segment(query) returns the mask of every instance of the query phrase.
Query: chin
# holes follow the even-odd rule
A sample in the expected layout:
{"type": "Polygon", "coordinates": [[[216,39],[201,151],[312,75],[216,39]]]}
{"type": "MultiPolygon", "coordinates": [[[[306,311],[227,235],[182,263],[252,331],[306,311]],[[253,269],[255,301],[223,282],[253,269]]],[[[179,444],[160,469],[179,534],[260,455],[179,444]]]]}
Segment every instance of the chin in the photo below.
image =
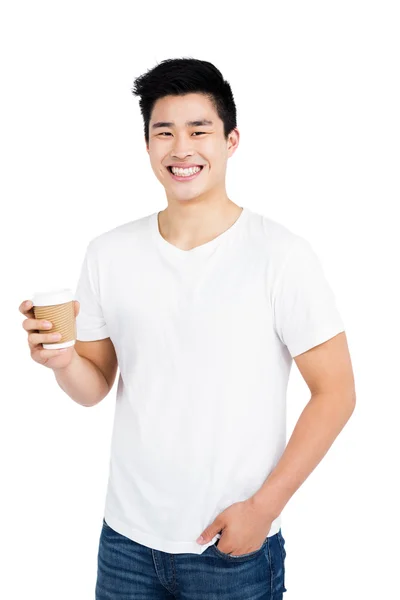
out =
{"type": "Polygon", "coordinates": [[[200,191],[194,191],[191,193],[186,193],[182,192],[181,194],[172,193],[168,193],[168,191],[166,188],[166,193],[167,197],[174,199],[175,201],[184,203],[185,202],[195,201],[204,195],[205,191],[204,190],[200,191]]]}

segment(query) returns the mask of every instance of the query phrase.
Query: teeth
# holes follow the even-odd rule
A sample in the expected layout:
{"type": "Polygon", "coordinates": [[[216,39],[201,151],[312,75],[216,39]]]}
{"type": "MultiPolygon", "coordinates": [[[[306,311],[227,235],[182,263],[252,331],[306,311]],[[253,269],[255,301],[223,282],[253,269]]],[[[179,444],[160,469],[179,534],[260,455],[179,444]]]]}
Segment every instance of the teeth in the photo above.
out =
{"type": "Polygon", "coordinates": [[[180,176],[189,176],[194,174],[200,171],[201,169],[200,167],[196,167],[185,169],[172,167],[171,169],[174,174],[180,176]]]}

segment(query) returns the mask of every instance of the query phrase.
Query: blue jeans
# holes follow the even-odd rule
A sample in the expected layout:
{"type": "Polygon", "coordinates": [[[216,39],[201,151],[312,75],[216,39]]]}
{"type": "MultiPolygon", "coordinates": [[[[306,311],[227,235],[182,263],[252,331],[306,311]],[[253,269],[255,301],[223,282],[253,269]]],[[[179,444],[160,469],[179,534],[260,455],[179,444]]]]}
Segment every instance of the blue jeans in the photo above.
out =
{"type": "Polygon", "coordinates": [[[96,600],[282,600],[285,591],[284,580],[285,569],[284,564],[286,554],[284,546],[285,542],[280,530],[274,535],[266,538],[260,549],[237,557],[221,552],[217,547],[219,540],[199,555],[191,553],[172,554],[152,549],[131,540],[113,530],[104,520],[99,542],[96,600]]]}

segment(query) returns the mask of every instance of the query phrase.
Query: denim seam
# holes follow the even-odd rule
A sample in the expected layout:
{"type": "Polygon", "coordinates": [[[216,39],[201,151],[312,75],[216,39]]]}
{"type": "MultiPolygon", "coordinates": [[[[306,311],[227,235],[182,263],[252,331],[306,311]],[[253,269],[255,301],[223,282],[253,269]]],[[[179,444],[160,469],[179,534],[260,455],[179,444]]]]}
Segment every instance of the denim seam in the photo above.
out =
{"type": "Polygon", "coordinates": [[[178,584],[175,566],[175,562],[173,554],[170,553],[171,569],[172,567],[173,577],[173,582],[172,586],[174,590],[174,593],[178,591],[178,584]]]}
{"type": "Polygon", "coordinates": [[[160,568],[159,570],[160,565],[157,558],[156,553],[156,551],[152,550],[152,553],[155,565],[155,570],[157,577],[158,580],[165,589],[171,594],[174,592],[161,581],[159,573],[160,573],[160,568]]]}
{"type": "Polygon", "coordinates": [[[270,543],[268,539],[267,543],[268,557],[270,568],[271,577],[270,580],[271,590],[270,588],[271,598],[273,598],[274,582],[274,572],[273,563],[271,555],[270,543]]]}
{"type": "Polygon", "coordinates": [[[278,538],[281,556],[282,563],[283,577],[283,587],[284,591],[287,591],[285,585],[285,557],[283,549],[282,541],[280,535],[278,535],[278,538]]]}

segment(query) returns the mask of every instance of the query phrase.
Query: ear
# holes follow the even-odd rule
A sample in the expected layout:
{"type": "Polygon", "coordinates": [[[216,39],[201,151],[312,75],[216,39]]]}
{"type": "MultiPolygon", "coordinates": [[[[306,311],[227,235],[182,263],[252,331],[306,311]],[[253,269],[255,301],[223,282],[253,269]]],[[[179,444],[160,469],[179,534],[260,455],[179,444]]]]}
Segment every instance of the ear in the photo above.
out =
{"type": "Polygon", "coordinates": [[[231,157],[237,149],[238,145],[239,145],[240,135],[238,128],[234,128],[228,137],[228,157],[231,157]]]}

